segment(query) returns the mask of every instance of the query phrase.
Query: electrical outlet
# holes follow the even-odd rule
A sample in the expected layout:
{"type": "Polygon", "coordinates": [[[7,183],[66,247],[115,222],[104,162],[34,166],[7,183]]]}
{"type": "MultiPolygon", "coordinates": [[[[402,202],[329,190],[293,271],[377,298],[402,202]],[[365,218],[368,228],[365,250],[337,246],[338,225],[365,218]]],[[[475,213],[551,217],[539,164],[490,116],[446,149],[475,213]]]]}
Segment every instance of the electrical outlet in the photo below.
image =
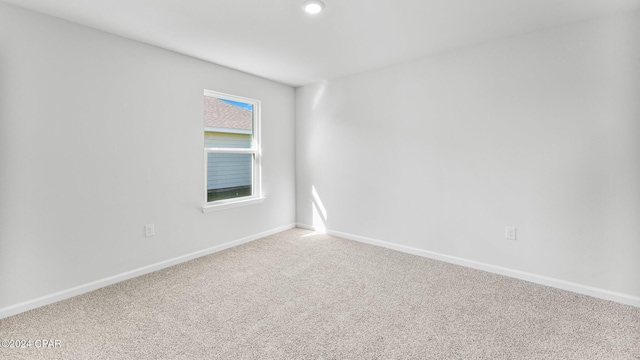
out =
{"type": "Polygon", "coordinates": [[[145,236],[147,237],[154,236],[155,234],[154,224],[146,224],[145,227],[145,236]]]}
{"type": "Polygon", "coordinates": [[[508,227],[508,225],[505,229],[505,238],[508,239],[512,240],[516,240],[516,228],[514,227],[508,227]]]}

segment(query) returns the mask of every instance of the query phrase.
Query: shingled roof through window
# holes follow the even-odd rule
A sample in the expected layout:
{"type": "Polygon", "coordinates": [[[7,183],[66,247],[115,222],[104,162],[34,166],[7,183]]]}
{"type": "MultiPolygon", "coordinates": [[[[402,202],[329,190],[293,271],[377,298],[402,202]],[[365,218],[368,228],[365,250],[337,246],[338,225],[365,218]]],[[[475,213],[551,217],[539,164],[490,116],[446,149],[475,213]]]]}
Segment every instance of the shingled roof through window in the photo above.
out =
{"type": "Polygon", "coordinates": [[[245,130],[252,130],[252,111],[226,102],[211,96],[204,96],[204,127],[227,128],[245,130]]]}

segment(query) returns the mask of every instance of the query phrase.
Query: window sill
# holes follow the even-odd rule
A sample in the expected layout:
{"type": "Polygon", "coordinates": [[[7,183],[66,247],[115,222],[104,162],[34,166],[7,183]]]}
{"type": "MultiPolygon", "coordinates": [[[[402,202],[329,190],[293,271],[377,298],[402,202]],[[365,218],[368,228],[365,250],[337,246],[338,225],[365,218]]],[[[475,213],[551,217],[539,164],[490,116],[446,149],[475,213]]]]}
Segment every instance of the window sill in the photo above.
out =
{"type": "Polygon", "coordinates": [[[265,200],[265,197],[258,197],[254,198],[251,198],[239,200],[232,200],[228,202],[220,203],[209,203],[202,206],[203,213],[207,213],[212,212],[234,208],[239,207],[261,203],[265,200]]]}

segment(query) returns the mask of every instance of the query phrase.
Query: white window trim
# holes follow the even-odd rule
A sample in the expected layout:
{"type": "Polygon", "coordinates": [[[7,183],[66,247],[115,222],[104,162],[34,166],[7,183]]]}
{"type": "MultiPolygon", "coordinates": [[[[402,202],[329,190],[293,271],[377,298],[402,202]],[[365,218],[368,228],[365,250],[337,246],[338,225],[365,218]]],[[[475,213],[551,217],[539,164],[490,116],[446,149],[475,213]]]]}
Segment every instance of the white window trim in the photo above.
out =
{"type": "Polygon", "coordinates": [[[262,193],[262,188],[261,165],[262,161],[261,146],[261,101],[204,89],[204,96],[209,96],[228,100],[241,102],[253,105],[253,132],[251,148],[204,148],[204,138],[203,136],[204,159],[204,196],[205,202],[201,210],[206,213],[255,204],[263,202],[265,198],[262,193]],[[247,196],[210,202],[206,202],[207,196],[207,177],[208,153],[224,153],[247,154],[253,154],[252,196],[247,196]]]}

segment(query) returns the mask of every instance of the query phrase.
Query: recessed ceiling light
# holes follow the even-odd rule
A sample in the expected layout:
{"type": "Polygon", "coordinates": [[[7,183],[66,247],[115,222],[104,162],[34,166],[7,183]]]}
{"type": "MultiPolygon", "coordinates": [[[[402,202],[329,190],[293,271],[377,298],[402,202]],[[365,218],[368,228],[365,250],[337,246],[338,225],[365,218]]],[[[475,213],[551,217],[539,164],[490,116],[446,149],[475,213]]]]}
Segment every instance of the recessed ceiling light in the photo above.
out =
{"type": "Polygon", "coordinates": [[[318,0],[308,0],[304,2],[303,1],[302,7],[306,13],[314,15],[320,13],[324,8],[324,3],[318,0]]]}

